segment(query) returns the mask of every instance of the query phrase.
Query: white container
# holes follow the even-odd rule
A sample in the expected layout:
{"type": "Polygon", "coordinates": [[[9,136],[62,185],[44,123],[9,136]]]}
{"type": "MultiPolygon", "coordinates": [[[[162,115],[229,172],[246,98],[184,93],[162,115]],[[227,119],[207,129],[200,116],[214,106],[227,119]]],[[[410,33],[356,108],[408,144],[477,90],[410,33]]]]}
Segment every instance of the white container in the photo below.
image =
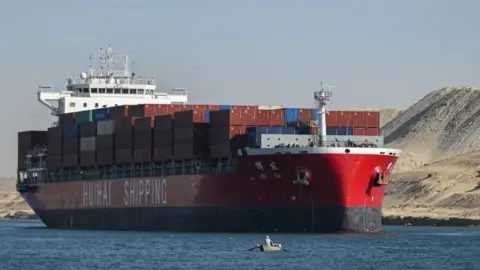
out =
{"type": "Polygon", "coordinates": [[[96,137],[88,137],[84,138],[81,138],[80,141],[80,152],[90,152],[95,151],[96,147],[96,137]]]}
{"type": "Polygon", "coordinates": [[[110,135],[114,134],[115,128],[115,121],[113,120],[105,120],[103,121],[98,121],[97,124],[97,135],[110,135]]]}

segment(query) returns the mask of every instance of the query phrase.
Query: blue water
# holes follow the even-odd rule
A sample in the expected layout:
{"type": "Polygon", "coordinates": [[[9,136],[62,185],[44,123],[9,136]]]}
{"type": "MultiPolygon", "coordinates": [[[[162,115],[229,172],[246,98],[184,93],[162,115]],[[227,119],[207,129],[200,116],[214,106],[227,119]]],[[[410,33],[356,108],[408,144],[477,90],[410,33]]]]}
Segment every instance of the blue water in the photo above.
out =
{"type": "Polygon", "coordinates": [[[278,253],[265,253],[246,250],[262,241],[264,234],[175,234],[156,232],[124,232],[46,229],[40,221],[0,221],[0,270],[16,269],[198,269],[372,269],[480,269],[480,228],[410,227],[385,227],[388,233],[380,235],[357,235],[353,234],[333,235],[291,235],[274,234],[269,236],[289,251],[278,253]]]}

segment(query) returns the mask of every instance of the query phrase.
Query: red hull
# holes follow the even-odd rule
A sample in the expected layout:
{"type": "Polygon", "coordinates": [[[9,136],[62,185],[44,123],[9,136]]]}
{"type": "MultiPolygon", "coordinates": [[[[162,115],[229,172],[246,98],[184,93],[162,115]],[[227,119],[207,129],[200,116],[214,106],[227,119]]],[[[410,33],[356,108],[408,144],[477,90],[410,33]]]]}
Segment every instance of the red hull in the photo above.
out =
{"type": "MultiPolygon", "coordinates": [[[[284,220],[292,217],[296,212],[317,210],[319,214],[314,218],[319,222],[329,223],[329,220],[318,221],[333,215],[343,215],[342,225],[335,225],[332,230],[378,230],[385,185],[375,186],[372,181],[376,167],[382,171],[386,182],[398,157],[394,155],[353,154],[325,154],[265,155],[239,157],[236,173],[216,173],[158,177],[146,177],[39,184],[33,191],[21,192],[27,201],[47,225],[54,227],[101,227],[94,224],[81,226],[72,219],[71,213],[91,210],[128,209],[161,209],[200,208],[205,209],[209,208],[242,209],[259,209],[267,214],[267,209],[282,209],[284,220]],[[374,225],[367,228],[352,223],[365,222],[366,217],[356,217],[347,215],[366,215],[365,209],[375,209],[374,225]],[[309,185],[297,185],[293,183],[297,178],[299,169],[305,171],[309,176],[309,185]],[[57,224],[48,213],[67,211],[70,215],[55,218],[63,221],[62,225],[57,224]],[[339,209],[342,213],[330,213],[331,209],[339,209]],[[349,213],[350,209],[361,209],[349,213]],[[259,161],[263,167],[263,173],[259,165],[259,161]],[[65,219],[69,220],[67,225],[65,219]]],[[[99,222],[105,227],[105,217],[84,214],[99,222]]],[[[305,224],[310,222],[311,214],[304,216],[305,224]]],[[[271,227],[263,221],[261,228],[271,227]]],[[[75,218],[85,223],[86,217],[75,218]]],[[[286,231],[298,231],[298,228],[293,228],[286,231]]],[[[163,229],[176,230],[167,226],[163,229]]],[[[281,219],[272,222],[286,222],[281,219]]],[[[302,219],[302,215],[294,218],[302,219]]],[[[219,228],[214,223],[212,227],[219,228]]]]}

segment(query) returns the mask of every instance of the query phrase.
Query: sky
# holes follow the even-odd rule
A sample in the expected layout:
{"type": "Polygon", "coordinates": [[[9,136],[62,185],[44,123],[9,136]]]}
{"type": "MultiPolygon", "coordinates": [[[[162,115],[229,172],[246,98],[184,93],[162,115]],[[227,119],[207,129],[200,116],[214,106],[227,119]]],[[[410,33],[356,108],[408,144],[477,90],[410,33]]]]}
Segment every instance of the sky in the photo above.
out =
{"type": "Polygon", "coordinates": [[[158,91],[167,91],[176,87],[188,88],[190,103],[282,105],[292,107],[311,107],[313,95],[323,81],[324,85],[334,85],[334,97],[330,105],[330,109],[369,108],[407,108],[432,90],[451,85],[479,85],[480,49],[479,17],[480,1],[418,0],[391,1],[379,0],[346,1],[300,0],[151,0],[128,0],[36,1],[17,0],[4,2],[0,11],[0,30],[2,34],[0,45],[1,77],[4,84],[0,94],[2,136],[0,142],[0,175],[14,175],[16,171],[17,132],[27,130],[45,130],[53,120],[48,109],[38,102],[36,93],[38,85],[53,85],[59,90],[65,87],[65,80],[71,76],[77,76],[88,66],[90,54],[109,44],[119,52],[129,54],[135,62],[134,70],[139,76],[145,73],[156,78],[158,91]]]}

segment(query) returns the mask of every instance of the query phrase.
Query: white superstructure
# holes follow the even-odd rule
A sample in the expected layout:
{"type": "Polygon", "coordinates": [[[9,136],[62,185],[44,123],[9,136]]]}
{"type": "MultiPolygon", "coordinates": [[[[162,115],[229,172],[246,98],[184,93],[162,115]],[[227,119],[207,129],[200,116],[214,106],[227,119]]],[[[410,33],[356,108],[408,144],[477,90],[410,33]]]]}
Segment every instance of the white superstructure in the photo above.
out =
{"type": "Polygon", "coordinates": [[[119,56],[116,55],[110,46],[106,49],[99,48],[100,56],[100,63],[99,67],[95,69],[91,64],[85,72],[82,72],[78,78],[68,78],[66,84],[66,89],[59,92],[52,91],[50,86],[39,86],[38,93],[38,100],[52,111],[52,115],[56,115],[98,108],[125,105],[148,104],[186,104],[188,101],[186,88],[173,89],[170,93],[156,93],[155,77],[143,77],[137,76],[129,70],[129,61],[127,56],[123,56],[123,60],[124,66],[123,70],[115,69],[116,65],[115,58],[119,56]]]}
{"type": "Polygon", "coordinates": [[[320,90],[314,93],[314,98],[316,102],[316,107],[318,110],[318,124],[317,122],[318,128],[318,141],[317,146],[326,146],[327,139],[326,122],[326,115],[327,111],[326,106],[326,102],[332,99],[332,93],[331,89],[335,86],[329,86],[323,87],[323,82],[320,88],[320,90]]]}

